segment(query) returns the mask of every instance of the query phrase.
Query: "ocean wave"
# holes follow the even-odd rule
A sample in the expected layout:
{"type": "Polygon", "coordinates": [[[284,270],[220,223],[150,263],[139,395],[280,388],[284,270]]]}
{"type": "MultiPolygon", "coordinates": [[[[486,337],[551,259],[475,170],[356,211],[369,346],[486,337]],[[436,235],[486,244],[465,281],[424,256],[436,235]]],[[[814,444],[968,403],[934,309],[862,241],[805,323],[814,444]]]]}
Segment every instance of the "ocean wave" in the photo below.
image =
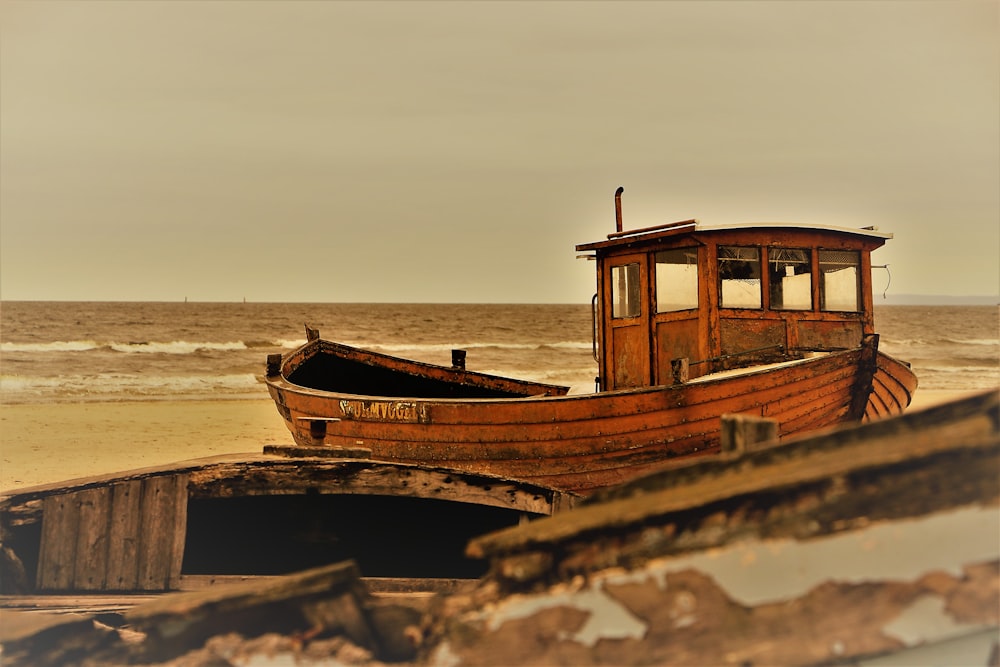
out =
{"type": "Polygon", "coordinates": [[[151,398],[163,399],[201,397],[256,397],[267,396],[260,377],[252,373],[211,376],[154,376],[108,373],[91,375],[67,375],[55,377],[43,377],[8,375],[0,375],[0,396],[5,403],[107,401],[151,398]]]}
{"type": "MultiPolygon", "coordinates": [[[[207,351],[236,351],[273,348],[293,349],[305,344],[305,339],[291,339],[216,342],[204,342],[179,340],[166,342],[153,341],[103,342],[90,340],[38,343],[0,342],[0,353],[42,353],[85,352],[97,350],[108,350],[129,354],[165,354],[184,355],[207,351]]],[[[453,349],[540,350],[548,349],[567,350],[590,350],[593,342],[568,340],[545,343],[470,342],[460,343],[382,343],[367,341],[352,341],[344,344],[354,347],[390,353],[401,353],[448,352],[453,349]]]]}
{"type": "Polygon", "coordinates": [[[94,350],[102,347],[102,344],[90,340],[86,341],[57,341],[45,343],[36,343],[6,342],[0,343],[0,353],[29,352],[73,352],[94,350]]]}
{"type": "Polygon", "coordinates": [[[552,349],[589,350],[593,347],[591,341],[560,341],[552,343],[502,343],[498,342],[434,343],[371,343],[353,342],[344,344],[354,347],[390,353],[413,352],[421,353],[428,352],[447,352],[454,349],[471,350],[482,350],[486,349],[503,350],[537,350],[552,349]]]}
{"type": "Polygon", "coordinates": [[[596,374],[596,367],[581,367],[577,368],[561,368],[553,370],[535,370],[502,368],[476,369],[476,371],[486,374],[549,384],[564,385],[584,385],[590,387],[594,384],[593,379],[596,374]]]}
{"type": "Polygon", "coordinates": [[[268,340],[250,340],[242,342],[246,349],[263,349],[277,347],[281,347],[281,344],[268,340]]]}
{"type": "Polygon", "coordinates": [[[143,342],[109,343],[107,347],[117,352],[141,354],[172,354],[181,355],[192,354],[202,351],[225,351],[244,350],[248,349],[245,343],[239,341],[215,343],[211,342],[194,342],[182,341],[160,342],[143,342]]]}
{"type": "Polygon", "coordinates": [[[991,366],[973,365],[944,365],[939,364],[914,364],[913,368],[918,375],[923,372],[927,372],[953,374],[968,374],[981,375],[985,377],[995,377],[1000,379],[1000,366],[995,365],[991,366]]]}
{"type": "Polygon", "coordinates": [[[564,341],[553,343],[545,344],[540,347],[544,347],[560,349],[583,350],[592,350],[594,345],[593,341],[564,341]]]}
{"type": "Polygon", "coordinates": [[[958,338],[944,337],[931,339],[916,338],[900,339],[883,338],[880,343],[905,347],[938,347],[942,345],[961,345],[984,346],[1000,346],[1000,338],[958,338]]]}
{"type": "Polygon", "coordinates": [[[996,338],[991,339],[987,338],[982,339],[948,339],[949,343],[965,345],[1000,346],[1000,339],[996,338]]]}
{"type": "Polygon", "coordinates": [[[965,368],[980,371],[1000,371],[1000,360],[995,356],[978,356],[958,355],[952,356],[909,355],[905,358],[913,367],[946,369],[957,368],[965,368]]]}
{"type": "Polygon", "coordinates": [[[535,349],[538,345],[530,344],[471,343],[400,343],[396,344],[390,343],[348,343],[353,347],[357,347],[371,350],[398,353],[407,351],[420,352],[445,352],[455,349],[471,350],[476,349],[503,349],[526,350],[535,349]]]}
{"type": "Polygon", "coordinates": [[[303,341],[280,341],[276,342],[266,341],[253,341],[249,343],[241,341],[215,342],[173,341],[165,342],[147,341],[107,342],[103,343],[91,340],[57,341],[45,343],[6,342],[0,343],[0,353],[46,353],[87,352],[97,350],[111,350],[117,352],[131,354],[166,354],[185,355],[208,351],[235,351],[259,348],[295,347],[303,341]]]}

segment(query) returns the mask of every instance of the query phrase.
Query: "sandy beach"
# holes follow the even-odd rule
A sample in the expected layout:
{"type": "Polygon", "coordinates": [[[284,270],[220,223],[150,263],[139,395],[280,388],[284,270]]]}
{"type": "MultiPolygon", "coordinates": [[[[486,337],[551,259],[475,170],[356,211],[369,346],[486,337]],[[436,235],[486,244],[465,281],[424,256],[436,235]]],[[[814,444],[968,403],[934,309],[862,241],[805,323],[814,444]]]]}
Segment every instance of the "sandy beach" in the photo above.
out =
{"type": "MultiPolygon", "coordinates": [[[[199,457],[242,452],[259,453],[266,443],[291,443],[291,438],[269,398],[259,400],[114,402],[49,405],[0,405],[0,490],[11,490],[92,475],[166,464],[199,457]]],[[[909,410],[918,410],[971,393],[959,391],[919,390],[909,410]]]]}
{"type": "Polygon", "coordinates": [[[91,475],[165,464],[187,459],[231,453],[260,452],[266,443],[291,443],[291,438],[271,399],[256,400],[115,402],[48,405],[0,405],[0,489],[7,490],[91,475]]]}

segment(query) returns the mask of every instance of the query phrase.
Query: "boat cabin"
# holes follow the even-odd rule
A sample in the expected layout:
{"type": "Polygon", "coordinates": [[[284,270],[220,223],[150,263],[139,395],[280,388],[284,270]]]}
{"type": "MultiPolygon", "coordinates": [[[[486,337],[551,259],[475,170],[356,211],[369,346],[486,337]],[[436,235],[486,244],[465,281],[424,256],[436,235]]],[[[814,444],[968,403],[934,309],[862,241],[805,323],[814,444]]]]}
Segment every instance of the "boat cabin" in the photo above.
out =
{"type": "Polygon", "coordinates": [[[621,231],[620,189],[615,198],[619,229],[604,240],[575,247],[596,260],[597,292],[594,298],[595,357],[599,365],[598,389],[604,390],[674,384],[717,371],[803,357],[810,353],[859,347],[864,336],[874,334],[870,253],[892,236],[872,229],[855,229],[776,223],[708,227],[691,220],[631,231],[621,231]]]}

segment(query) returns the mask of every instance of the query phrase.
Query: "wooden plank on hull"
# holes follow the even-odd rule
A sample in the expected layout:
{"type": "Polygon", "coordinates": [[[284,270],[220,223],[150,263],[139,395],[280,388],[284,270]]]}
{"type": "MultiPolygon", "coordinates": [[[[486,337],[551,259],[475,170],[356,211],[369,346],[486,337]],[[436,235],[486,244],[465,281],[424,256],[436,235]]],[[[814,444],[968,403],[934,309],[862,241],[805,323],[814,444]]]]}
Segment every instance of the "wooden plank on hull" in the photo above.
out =
{"type": "Polygon", "coordinates": [[[111,485],[111,513],[109,525],[109,543],[107,569],[107,590],[128,591],[138,589],[138,542],[140,538],[140,504],[142,492],[142,480],[133,479],[111,485]]]}
{"type": "Polygon", "coordinates": [[[79,508],[76,493],[68,493],[48,497],[43,500],[42,530],[36,586],[39,590],[48,591],[69,590],[73,583],[76,555],[77,535],[79,527],[79,508]]]}
{"type": "Polygon", "coordinates": [[[139,561],[137,590],[169,590],[178,587],[186,526],[187,475],[162,475],[144,480],[140,513],[143,526],[140,536],[138,554],[139,561]]]}
{"type": "MultiPolygon", "coordinates": [[[[427,425],[403,423],[362,423],[346,420],[337,424],[337,431],[327,431],[326,444],[354,445],[359,441],[372,448],[374,456],[400,455],[419,460],[478,458],[502,450],[507,442],[513,447],[544,446],[547,453],[581,445],[580,440],[604,433],[643,435],[652,421],[673,429],[700,419],[714,419],[726,412],[761,412],[762,406],[772,401],[807,396],[813,388],[844,379],[853,381],[855,369],[829,363],[829,358],[823,358],[807,366],[794,366],[769,374],[752,373],[735,379],[725,385],[695,384],[684,386],[684,404],[676,402],[681,394],[669,387],[659,391],[596,398],[586,406],[594,409],[571,419],[554,418],[551,412],[543,423],[527,419],[509,424],[510,428],[497,430],[500,424],[509,425],[500,418],[501,405],[489,412],[494,421],[486,423],[470,421],[460,408],[469,406],[448,406],[450,419],[441,419],[430,430],[427,425]],[[377,446],[379,442],[392,443],[392,451],[379,452],[377,446]],[[443,445],[454,445],[454,451],[443,452],[443,445]],[[553,419],[560,424],[555,429],[553,419]]],[[[551,410],[563,409],[553,403],[546,406],[551,410]]]]}
{"type": "Polygon", "coordinates": [[[894,414],[902,411],[909,405],[911,398],[911,389],[900,381],[896,376],[891,373],[880,370],[875,376],[873,384],[874,388],[873,394],[877,396],[885,409],[883,414],[894,414]]]}
{"type": "Polygon", "coordinates": [[[106,584],[107,566],[109,547],[108,532],[111,507],[111,492],[109,487],[104,486],[86,489],[75,494],[79,509],[78,519],[79,523],[75,550],[76,554],[74,572],[71,588],[75,590],[103,590],[106,584]]]}

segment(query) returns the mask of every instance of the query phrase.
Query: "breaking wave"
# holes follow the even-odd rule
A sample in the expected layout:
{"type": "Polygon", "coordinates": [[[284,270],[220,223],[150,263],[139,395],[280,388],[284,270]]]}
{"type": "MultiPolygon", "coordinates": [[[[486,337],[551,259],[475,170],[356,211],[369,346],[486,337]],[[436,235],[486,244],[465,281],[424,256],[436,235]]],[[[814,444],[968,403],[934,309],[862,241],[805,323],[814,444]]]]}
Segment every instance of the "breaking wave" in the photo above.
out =
{"type": "Polygon", "coordinates": [[[101,373],[93,375],[67,375],[56,377],[41,377],[10,375],[0,375],[0,393],[3,397],[3,402],[8,404],[31,403],[41,400],[54,403],[67,402],[143,400],[171,398],[238,398],[267,397],[260,377],[253,374],[238,374],[207,376],[153,376],[111,373],[101,373]]]}

